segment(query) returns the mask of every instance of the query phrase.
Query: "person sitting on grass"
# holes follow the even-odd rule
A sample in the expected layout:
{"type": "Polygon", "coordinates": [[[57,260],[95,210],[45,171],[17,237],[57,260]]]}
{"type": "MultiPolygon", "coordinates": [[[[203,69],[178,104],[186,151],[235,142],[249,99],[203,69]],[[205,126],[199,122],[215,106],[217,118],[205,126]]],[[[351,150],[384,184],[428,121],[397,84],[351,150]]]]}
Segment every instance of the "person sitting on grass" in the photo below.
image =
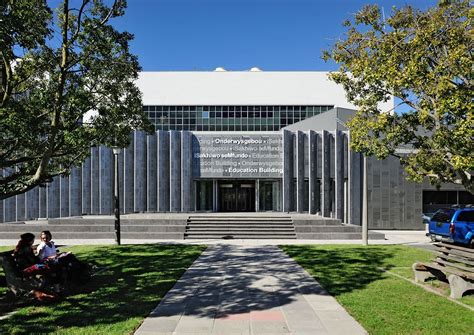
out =
{"type": "Polygon", "coordinates": [[[57,250],[55,244],[52,240],[52,235],[50,231],[42,231],[40,235],[41,243],[37,246],[36,251],[36,253],[40,260],[44,262],[46,260],[51,259],[55,259],[58,255],[57,250]]]}
{"type": "Polygon", "coordinates": [[[31,233],[25,233],[20,236],[20,239],[17,244],[13,253],[13,256],[19,270],[22,271],[27,268],[38,263],[40,263],[39,258],[35,255],[33,246],[35,238],[35,235],[31,233]]]}
{"type": "Polygon", "coordinates": [[[40,236],[42,241],[38,246],[36,252],[42,262],[50,266],[56,271],[61,274],[63,281],[67,279],[79,283],[83,282],[88,280],[90,276],[88,266],[79,260],[70,252],[62,253],[58,253],[58,250],[52,240],[52,235],[50,231],[42,231],[40,236]]]}
{"type": "Polygon", "coordinates": [[[13,253],[13,258],[15,262],[17,268],[21,273],[25,277],[30,277],[35,275],[48,274],[52,274],[51,268],[47,265],[42,263],[37,255],[35,255],[35,251],[33,246],[35,238],[35,235],[31,233],[25,233],[20,236],[20,240],[17,244],[13,253]]]}

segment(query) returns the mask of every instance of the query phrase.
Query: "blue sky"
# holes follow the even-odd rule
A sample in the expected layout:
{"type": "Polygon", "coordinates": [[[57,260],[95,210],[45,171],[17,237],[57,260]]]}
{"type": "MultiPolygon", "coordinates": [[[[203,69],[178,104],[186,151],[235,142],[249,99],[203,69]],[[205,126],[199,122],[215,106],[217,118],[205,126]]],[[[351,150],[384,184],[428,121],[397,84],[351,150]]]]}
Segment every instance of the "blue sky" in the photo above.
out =
{"type": "Polygon", "coordinates": [[[219,66],[232,70],[246,70],[254,66],[259,67],[264,70],[332,70],[337,67],[320,59],[322,50],[329,48],[343,32],[342,22],[368,3],[376,3],[383,7],[387,15],[394,5],[398,7],[408,4],[418,8],[425,9],[435,4],[435,0],[413,0],[409,1],[387,0],[374,1],[348,0],[158,0],[129,0],[125,16],[111,21],[120,30],[127,30],[136,36],[131,45],[132,50],[138,57],[144,71],[211,70],[219,66]]]}

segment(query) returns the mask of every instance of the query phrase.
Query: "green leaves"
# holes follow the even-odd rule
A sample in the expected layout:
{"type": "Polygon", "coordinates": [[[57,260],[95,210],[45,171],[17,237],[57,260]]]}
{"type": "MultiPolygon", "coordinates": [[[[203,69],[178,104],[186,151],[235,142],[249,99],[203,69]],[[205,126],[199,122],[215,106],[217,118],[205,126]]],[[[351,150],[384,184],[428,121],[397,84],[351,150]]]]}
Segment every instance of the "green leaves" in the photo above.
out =
{"type": "Polygon", "coordinates": [[[344,24],[348,28],[345,38],[336,43],[332,49],[323,53],[323,59],[336,61],[340,66],[338,71],[330,74],[330,78],[344,87],[348,100],[358,107],[358,113],[348,125],[351,131],[352,146],[355,150],[382,158],[390,154],[400,156],[410,179],[421,182],[427,176],[435,184],[446,182],[462,183],[470,192],[474,193],[474,128],[473,105],[474,67],[472,51],[474,47],[474,33],[472,25],[473,9],[467,0],[442,1],[438,6],[423,12],[407,6],[399,9],[393,8],[391,15],[385,19],[377,5],[368,5],[357,13],[353,21],[349,21],[344,24]],[[399,105],[405,105],[408,112],[398,114],[378,108],[380,102],[387,101],[392,96],[399,99],[399,105]],[[408,157],[397,154],[397,149],[401,146],[413,149],[408,157]]]}
{"type": "Polygon", "coordinates": [[[0,173],[0,199],[24,192],[59,174],[66,174],[72,166],[80,164],[89,154],[91,145],[110,145],[114,142],[126,147],[129,140],[129,133],[134,129],[150,129],[149,121],[142,111],[141,94],[135,84],[140,68],[136,56],[130,53],[128,43],[133,37],[130,33],[117,31],[107,21],[124,14],[127,2],[116,0],[110,8],[101,0],[84,0],[71,5],[65,0],[54,11],[45,1],[31,0],[7,1],[0,5],[0,17],[2,78],[0,92],[0,173]],[[95,110],[99,115],[85,127],[82,122],[83,114],[95,110]]]}

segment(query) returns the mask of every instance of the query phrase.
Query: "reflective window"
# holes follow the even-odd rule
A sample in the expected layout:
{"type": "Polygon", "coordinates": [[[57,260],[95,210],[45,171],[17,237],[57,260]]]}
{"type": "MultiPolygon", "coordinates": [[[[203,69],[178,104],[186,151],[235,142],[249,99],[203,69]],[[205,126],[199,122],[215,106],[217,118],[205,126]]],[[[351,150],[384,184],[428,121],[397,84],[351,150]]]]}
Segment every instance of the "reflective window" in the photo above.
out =
{"type": "Polygon", "coordinates": [[[155,130],[197,130],[230,131],[234,130],[239,131],[277,131],[286,126],[324,112],[333,108],[333,106],[272,106],[267,106],[143,106],[143,110],[148,116],[151,122],[155,124],[155,130]]]}

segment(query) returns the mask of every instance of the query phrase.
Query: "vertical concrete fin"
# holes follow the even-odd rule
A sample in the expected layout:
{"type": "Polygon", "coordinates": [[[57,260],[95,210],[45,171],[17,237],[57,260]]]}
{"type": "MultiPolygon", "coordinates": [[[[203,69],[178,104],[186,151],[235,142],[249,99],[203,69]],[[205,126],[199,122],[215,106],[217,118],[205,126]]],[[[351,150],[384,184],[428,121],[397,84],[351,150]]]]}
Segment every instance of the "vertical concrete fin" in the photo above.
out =
{"type": "Polygon", "coordinates": [[[99,190],[100,188],[99,171],[100,167],[99,160],[100,159],[99,154],[99,147],[91,147],[91,181],[90,185],[91,191],[91,214],[100,214],[100,194],[99,190]]]}
{"type": "Polygon", "coordinates": [[[100,200],[99,204],[100,204],[99,212],[103,215],[111,215],[113,212],[113,173],[114,161],[112,149],[107,147],[101,146],[99,149],[99,177],[100,183],[99,188],[100,200]]]}
{"type": "Polygon", "coordinates": [[[322,192],[321,199],[321,215],[324,217],[330,217],[330,200],[331,202],[330,193],[330,139],[329,134],[325,129],[322,133],[322,139],[321,143],[322,149],[322,181],[321,194],[322,192]]]}
{"type": "Polygon", "coordinates": [[[39,187],[36,187],[26,193],[26,216],[25,218],[26,220],[38,218],[39,216],[39,187]]]}
{"type": "MultiPolygon", "coordinates": [[[[124,157],[125,148],[121,148],[119,156],[118,154],[118,160],[119,180],[119,203],[120,211],[121,213],[125,213],[124,208],[124,203],[125,203],[123,193],[125,183],[124,174],[124,157]]],[[[112,163],[115,164],[115,161],[112,163]]],[[[114,170],[115,166],[113,166],[114,170]]]]}
{"type": "Polygon", "coordinates": [[[123,162],[123,169],[124,183],[122,191],[123,197],[123,213],[134,213],[134,136],[133,132],[130,136],[130,145],[124,149],[123,162]]]}
{"type": "Polygon", "coordinates": [[[169,154],[170,172],[170,211],[175,212],[179,212],[181,209],[181,143],[181,139],[180,132],[172,130],[170,133],[170,150],[169,154]]]}
{"type": "Polygon", "coordinates": [[[165,131],[158,131],[158,141],[157,145],[158,153],[158,168],[159,172],[158,181],[158,198],[159,206],[158,211],[162,212],[166,212],[170,211],[170,144],[170,136],[169,132],[165,131]]]}
{"type": "Polygon", "coordinates": [[[158,174],[157,165],[157,153],[158,155],[157,146],[157,133],[147,136],[147,143],[146,141],[147,149],[147,187],[147,203],[146,212],[156,212],[157,210],[158,199],[157,192],[157,172],[158,174]]]}
{"type": "Polygon", "coordinates": [[[15,221],[24,221],[26,217],[25,212],[26,208],[25,204],[26,200],[26,197],[24,193],[15,196],[16,204],[16,217],[15,221]]]}
{"type": "Polygon", "coordinates": [[[60,188],[60,217],[68,217],[69,215],[69,177],[67,176],[59,176],[60,188]]]}
{"type": "Polygon", "coordinates": [[[297,202],[296,211],[301,214],[304,210],[304,184],[305,186],[304,179],[304,133],[298,130],[296,133],[296,168],[297,190],[297,202]]]}
{"type": "Polygon", "coordinates": [[[52,182],[48,185],[47,194],[48,217],[51,218],[56,218],[60,216],[60,183],[59,178],[61,178],[57,176],[55,177],[54,177],[52,182]]]}
{"type": "Polygon", "coordinates": [[[308,137],[309,137],[308,155],[309,161],[309,214],[316,214],[317,210],[319,206],[319,195],[317,185],[318,184],[317,177],[317,141],[318,137],[314,131],[309,131],[308,137]]]}
{"type": "Polygon", "coordinates": [[[335,139],[334,165],[335,189],[335,216],[337,219],[344,220],[344,139],[343,135],[341,131],[337,130],[334,135],[335,139]]]}
{"type": "Polygon", "coordinates": [[[293,133],[288,130],[282,130],[283,142],[283,212],[289,212],[292,207],[292,202],[293,194],[292,190],[293,186],[293,133]]]}
{"type": "Polygon", "coordinates": [[[91,206],[90,208],[91,202],[91,161],[90,157],[83,162],[82,167],[82,207],[81,214],[91,214],[91,206]]]}
{"type": "Polygon", "coordinates": [[[81,215],[82,198],[82,194],[81,169],[77,167],[73,167],[71,170],[71,174],[69,180],[69,216],[77,216],[81,215]]]}
{"type": "Polygon", "coordinates": [[[182,206],[181,210],[184,212],[190,212],[192,209],[192,144],[192,134],[188,131],[182,131],[181,134],[181,192],[182,206]]]}
{"type": "Polygon", "coordinates": [[[145,133],[142,131],[134,131],[134,174],[133,172],[134,180],[134,212],[144,212],[146,209],[146,190],[147,186],[146,179],[146,142],[145,133]]]}

